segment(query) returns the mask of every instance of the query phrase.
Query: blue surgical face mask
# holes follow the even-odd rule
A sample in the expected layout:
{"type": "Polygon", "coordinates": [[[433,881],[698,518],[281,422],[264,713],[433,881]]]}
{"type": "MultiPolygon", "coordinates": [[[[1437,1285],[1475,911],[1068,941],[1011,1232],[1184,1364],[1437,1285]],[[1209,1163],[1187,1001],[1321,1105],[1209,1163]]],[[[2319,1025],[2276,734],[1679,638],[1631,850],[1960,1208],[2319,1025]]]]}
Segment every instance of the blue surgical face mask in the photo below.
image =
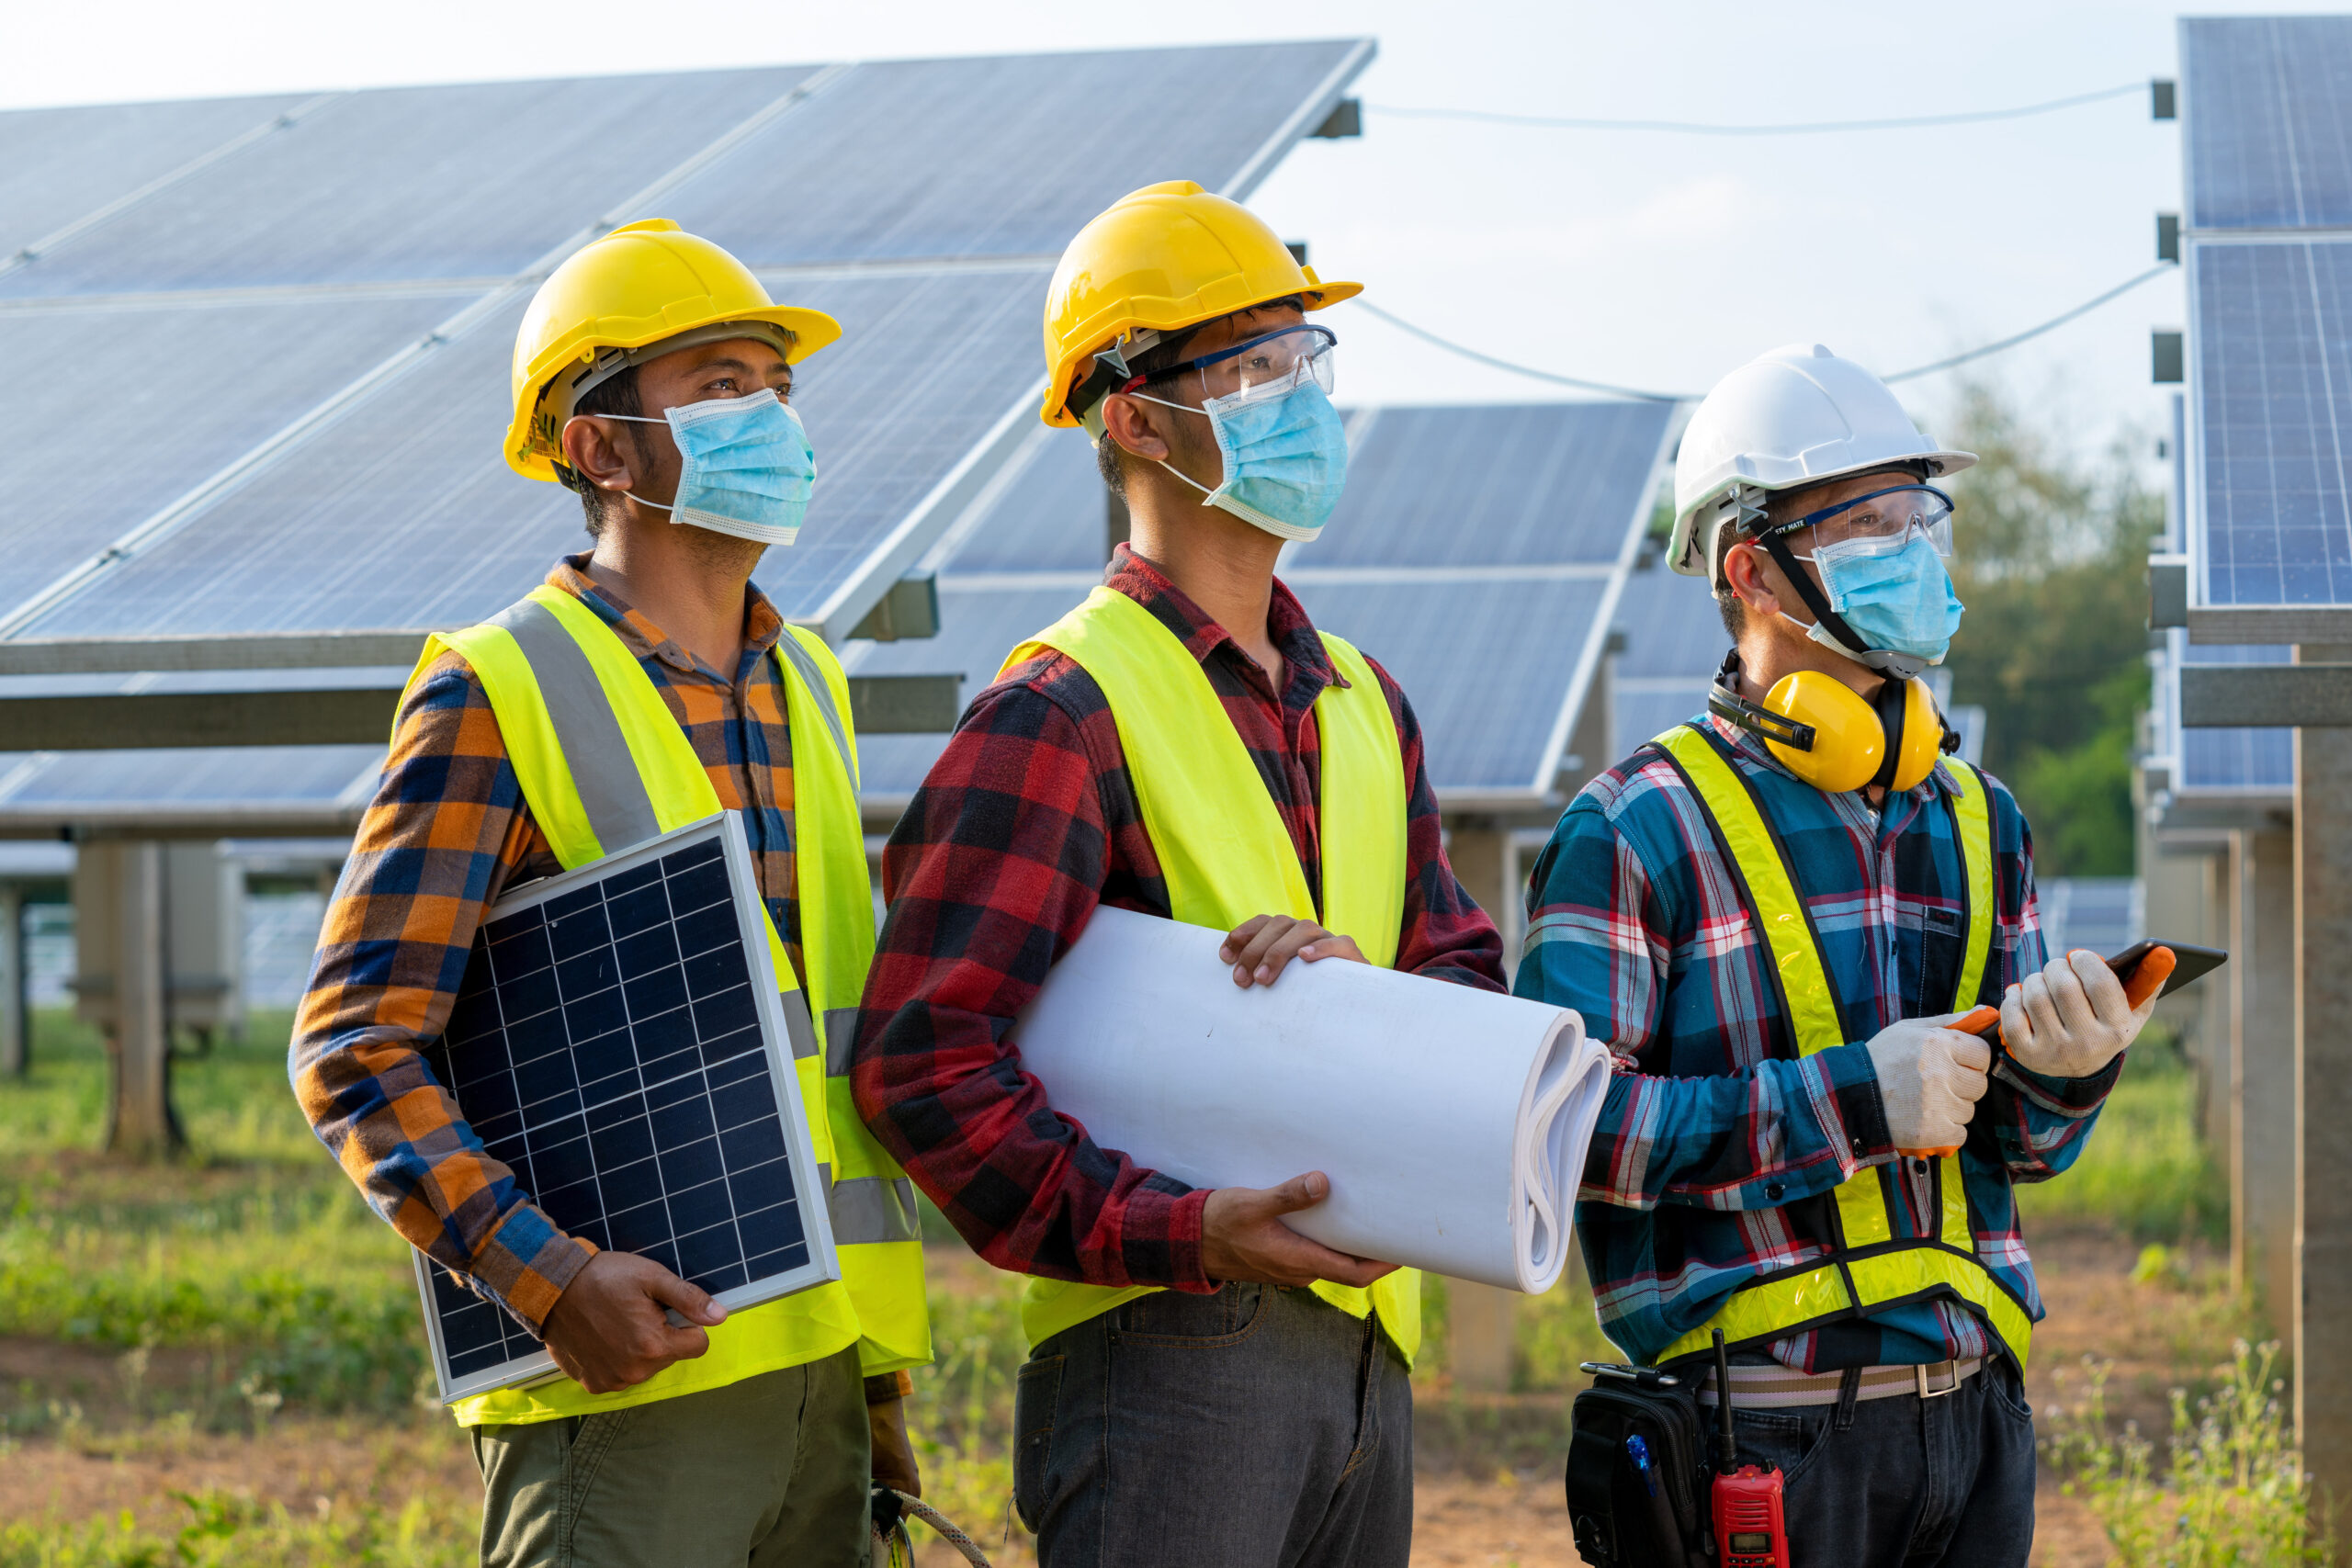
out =
{"type": "Polygon", "coordinates": [[[1345,427],[1322,387],[1311,378],[1273,382],[1210,400],[1197,410],[1155,398],[1148,400],[1207,415],[1223,460],[1224,479],[1211,491],[1164,462],[1160,466],[1204,493],[1205,501],[1283,538],[1306,541],[1317,538],[1344,489],[1347,463],[1345,427]]]}
{"type": "MultiPolygon", "coordinates": [[[[1817,547],[1811,555],[1833,609],[1873,649],[1892,650],[1934,663],[1943,659],[1964,609],[1957,596],[1940,554],[1929,539],[1915,535],[1896,551],[1874,554],[1850,550],[1844,545],[1817,547]]],[[[1809,637],[1849,655],[1864,650],[1846,649],[1817,623],[1807,629],[1809,637]]]]}
{"type": "Polygon", "coordinates": [[[634,423],[667,423],[683,460],[673,502],[666,506],[638,497],[644,504],[671,512],[673,521],[768,545],[793,544],[810,499],[815,474],[812,448],[797,414],[770,389],[741,397],[695,402],[666,409],[664,420],[635,419],[634,423]]]}

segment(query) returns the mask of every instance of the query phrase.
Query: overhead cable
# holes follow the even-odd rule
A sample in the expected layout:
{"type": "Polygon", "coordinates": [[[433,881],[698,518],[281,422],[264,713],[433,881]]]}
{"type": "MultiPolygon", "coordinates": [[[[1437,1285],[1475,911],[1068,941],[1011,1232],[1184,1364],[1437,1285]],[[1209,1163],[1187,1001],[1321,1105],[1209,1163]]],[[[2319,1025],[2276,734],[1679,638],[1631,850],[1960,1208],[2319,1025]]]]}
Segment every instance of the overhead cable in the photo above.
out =
{"type": "Polygon", "coordinates": [[[2141,81],[2058,99],[2011,107],[1926,116],[1860,120],[1765,124],[1741,124],[1555,117],[1476,109],[1366,104],[1373,112],[1399,118],[1445,119],[1550,129],[1728,136],[1762,136],[1915,129],[1976,123],[2030,117],[2147,91],[2147,83],[2141,81]]]}
{"type": "Polygon", "coordinates": [[[1945,370],[2008,349],[2061,326],[2117,298],[2164,273],[2177,269],[2175,263],[2161,263],[2143,273],[2055,317],[2012,336],[1931,364],[1899,372],[1882,378],[1887,382],[1894,383],[1945,370]]]}
{"type": "Polygon", "coordinates": [[[1670,402],[1683,400],[1686,395],[1646,391],[1566,376],[1504,360],[1439,336],[1358,297],[1348,302],[1412,335],[1455,355],[1495,367],[1530,378],[1566,386],[1638,400],[1670,402]]]}
{"type": "MultiPolygon", "coordinates": [[[[1347,302],[1410,334],[1462,357],[1499,369],[1555,384],[1643,400],[1671,401],[1695,400],[1701,394],[1657,392],[1571,377],[1508,361],[1440,336],[1359,297],[1347,302]]],[[[2010,349],[2067,323],[2135,288],[2164,273],[2176,270],[2176,264],[2163,263],[2060,314],[2016,334],[1929,364],[1886,375],[1880,379],[1891,384],[1933,374],[2010,349]]]]}

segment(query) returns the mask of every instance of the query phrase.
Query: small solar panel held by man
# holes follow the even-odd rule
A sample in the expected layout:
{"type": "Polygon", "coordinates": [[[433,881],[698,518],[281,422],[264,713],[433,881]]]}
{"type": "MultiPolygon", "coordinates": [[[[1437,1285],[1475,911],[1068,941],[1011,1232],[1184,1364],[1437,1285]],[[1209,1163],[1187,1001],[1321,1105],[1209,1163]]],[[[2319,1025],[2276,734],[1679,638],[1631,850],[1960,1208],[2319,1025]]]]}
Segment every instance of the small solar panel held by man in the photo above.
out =
{"type": "MultiPolygon", "coordinates": [[[[734,1309],[842,1277],[790,1055],[790,1041],[744,831],[738,816],[725,812],[574,870],[526,886],[501,901],[480,928],[445,1035],[425,1055],[485,1146],[567,1234],[652,1259],[734,1309]]],[[[555,1374],[555,1362],[521,1322],[417,1254],[416,1265],[441,1396],[447,1402],[555,1374]]]]}

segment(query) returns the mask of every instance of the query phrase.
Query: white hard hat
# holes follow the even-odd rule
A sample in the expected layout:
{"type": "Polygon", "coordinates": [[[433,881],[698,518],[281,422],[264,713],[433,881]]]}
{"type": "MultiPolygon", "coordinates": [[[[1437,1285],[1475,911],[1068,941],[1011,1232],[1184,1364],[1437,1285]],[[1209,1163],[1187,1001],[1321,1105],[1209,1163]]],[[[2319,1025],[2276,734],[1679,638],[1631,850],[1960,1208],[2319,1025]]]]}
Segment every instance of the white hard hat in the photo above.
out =
{"type": "Polygon", "coordinates": [[[1917,429],[1890,389],[1871,372],[1820,344],[1795,344],[1773,349],[1723,378],[1703,400],[1682,434],[1675,471],[1676,523],[1666,560],[1676,572],[1717,580],[1724,523],[1760,514],[1767,494],[1899,463],[1921,464],[1930,478],[1957,471],[1975,463],[1974,454],[1946,450],[1917,429]]]}

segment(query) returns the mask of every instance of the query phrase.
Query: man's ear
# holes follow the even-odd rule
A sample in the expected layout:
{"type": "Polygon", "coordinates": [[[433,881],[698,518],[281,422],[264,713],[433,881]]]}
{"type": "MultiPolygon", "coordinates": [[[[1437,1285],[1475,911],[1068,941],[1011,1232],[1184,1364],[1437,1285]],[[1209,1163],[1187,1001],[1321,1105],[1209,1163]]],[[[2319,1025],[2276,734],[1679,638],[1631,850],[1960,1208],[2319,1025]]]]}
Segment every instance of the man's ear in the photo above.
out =
{"type": "Polygon", "coordinates": [[[1170,455],[1170,446],[1157,424],[1162,410],[1139,399],[1114,392],[1105,397],[1102,407],[1105,434],[1125,451],[1148,461],[1165,461],[1170,455]]]}
{"type": "Polygon", "coordinates": [[[1723,562],[1724,574],[1734,593],[1749,611],[1769,620],[1778,616],[1781,608],[1781,593],[1787,587],[1775,562],[1758,547],[1748,541],[1738,541],[1726,547],[1723,562]]]}
{"type": "Polygon", "coordinates": [[[567,422],[560,439],[567,466],[604,490],[626,491],[633,488],[634,479],[629,457],[618,441],[612,423],[592,415],[577,415],[567,422]]]}

